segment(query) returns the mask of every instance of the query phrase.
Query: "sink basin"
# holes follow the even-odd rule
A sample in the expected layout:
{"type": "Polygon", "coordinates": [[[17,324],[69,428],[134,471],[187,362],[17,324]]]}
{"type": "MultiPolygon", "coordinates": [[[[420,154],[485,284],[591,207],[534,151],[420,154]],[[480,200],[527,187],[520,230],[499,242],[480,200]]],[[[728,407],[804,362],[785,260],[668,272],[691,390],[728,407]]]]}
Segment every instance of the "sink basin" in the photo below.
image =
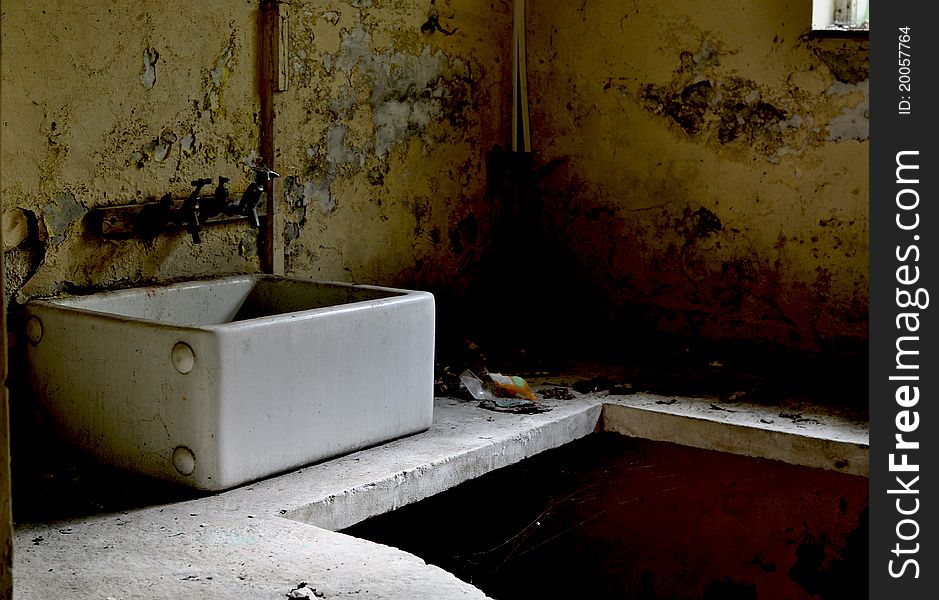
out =
{"type": "Polygon", "coordinates": [[[108,464],[207,490],[219,490],[426,429],[431,425],[433,401],[434,297],[426,292],[260,275],[247,275],[28,302],[26,327],[31,384],[45,415],[64,439],[108,464]]]}

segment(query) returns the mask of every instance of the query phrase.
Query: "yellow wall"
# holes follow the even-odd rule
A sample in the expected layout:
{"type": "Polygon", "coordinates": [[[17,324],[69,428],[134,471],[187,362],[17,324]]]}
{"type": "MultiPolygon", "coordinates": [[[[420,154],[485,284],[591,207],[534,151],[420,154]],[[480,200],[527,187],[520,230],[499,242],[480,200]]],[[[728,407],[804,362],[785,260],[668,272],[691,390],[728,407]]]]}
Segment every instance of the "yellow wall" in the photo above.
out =
{"type": "MultiPolygon", "coordinates": [[[[3,2],[2,164],[3,221],[9,292],[22,302],[32,296],[205,275],[259,271],[257,234],[243,224],[206,227],[200,246],[179,230],[149,241],[99,239],[86,224],[91,208],[158,198],[167,192],[186,197],[191,179],[226,175],[236,200],[251,179],[248,166],[258,158],[258,1],[228,0],[104,3],[81,0],[66,2],[3,2]]],[[[282,210],[288,223],[287,268],[292,273],[344,280],[450,287],[460,294],[487,239],[484,152],[506,137],[503,110],[510,66],[503,59],[511,25],[509,7],[461,0],[407,2],[398,0],[296,1],[290,3],[289,91],[277,94],[275,134],[282,210]],[[449,34],[421,31],[433,10],[449,34]],[[473,239],[452,240],[467,219],[475,220],[473,239]]]]}
{"type": "Polygon", "coordinates": [[[192,179],[226,174],[244,188],[244,164],[257,146],[255,72],[255,6],[243,0],[238,2],[95,2],[4,2],[2,116],[2,186],[9,289],[23,298],[77,288],[97,288],[136,281],[257,268],[257,258],[240,256],[236,249],[245,231],[232,229],[209,233],[207,243],[195,248],[184,235],[161,236],[148,246],[138,241],[103,241],[86,230],[84,216],[92,207],[141,201],[170,192],[185,197],[192,179]],[[155,55],[155,79],[148,81],[145,60],[155,55]]]}
{"type": "Polygon", "coordinates": [[[782,1],[579,0],[568,2],[529,0],[528,58],[537,180],[535,201],[546,231],[549,269],[558,281],[574,280],[573,288],[609,318],[653,325],[666,331],[716,338],[754,338],[813,350],[866,339],[868,235],[867,41],[808,40],[811,3],[782,1]]]}
{"type": "MultiPolygon", "coordinates": [[[[572,298],[611,321],[648,323],[666,331],[717,338],[757,338],[808,349],[864,339],[867,321],[867,43],[807,39],[811,3],[650,0],[528,1],[528,41],[535,184],[538,263],[511,277],[549,275],[572,298]]],[[[146,242],[99,240],[85,225],[89,209],[174,194],[185,197],[191,179],[227,175],[236,198],[249,182],[248,165],[258,158],[258,1],[76,2],[5,2],[3,7],[2,176],[4,244],[8,291],[20,301],[38,295],[260,269],[256,233],[243,224],[208,227],[199,246],[181,231],[146,242]]],[[[279,209],[285,217],[286,271],[303,276],[422,287],[460,297],[469,289],[498,229],[506,226],[497,195],[487,192],[486,154],[495,144],[506,145],[509,131],[511,2],[464,0],[296,0],[290,3],[289,90],[275,96],[279,209]],[[450,34],[420,30],[433,13],[450,34]]]]}
{"type": "Polygon", "coordinates": [[[278,96],[277,149],[286,174],[286,271],[329,279],[414,285],[462,295],[486,247],[492,207],[486,196],[485,154],[495,143],[506,144],[511,92],[508,40],[511,30],[510,3],[455,0],[447,2],[352,2],[372,5],[369,9],[351,10],[346,2],[292,2],[290,27],[289,92],[278,96]],[[441,28],[454,34],[420,32],[434,8],[441,28]]]}

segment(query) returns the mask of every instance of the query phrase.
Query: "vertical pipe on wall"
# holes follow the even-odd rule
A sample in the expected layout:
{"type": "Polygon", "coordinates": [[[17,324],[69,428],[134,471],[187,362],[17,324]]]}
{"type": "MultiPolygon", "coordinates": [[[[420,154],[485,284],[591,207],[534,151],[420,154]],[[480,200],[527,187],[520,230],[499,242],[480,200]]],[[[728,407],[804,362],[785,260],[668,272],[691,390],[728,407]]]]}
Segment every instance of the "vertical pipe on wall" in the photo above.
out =
{"type": "Polygon", "coordinates": [[[518,116],[519,94],[519,89],[518,85],[519,75],[518,47],[519,31],[519,0],[513,0],[513,21],[512,44],[512,113],[511,142],[510,147],[513,152],[518,152],[519,128],[518,116]]]}
{"type": "Polygon", "coordinates": [[[529,116],[529,107],[527,82],[525,0],[514,0],[513,31],[513,100],[512,151],[526,153],[531,152],[531,146],[529,116]]]}
{"type": "MultiPolygon", "coordinates": [[[[275,0],[262,0],[260,13],[261,29],[259,97],[260,95],[260,152],[264,165],[276,172],[275,155],[274,123],[275,117],[275,92],[285,91],[287,86],[286,56],[287,40],[287,7],[285,3],[275,0]]],[[[264,270],[269,273],[284,274],[283,214],[276,210],[275,183],[273,179],[269,179],[265,185],[266,197],[266,218],[264,228],[264,270]]]]}

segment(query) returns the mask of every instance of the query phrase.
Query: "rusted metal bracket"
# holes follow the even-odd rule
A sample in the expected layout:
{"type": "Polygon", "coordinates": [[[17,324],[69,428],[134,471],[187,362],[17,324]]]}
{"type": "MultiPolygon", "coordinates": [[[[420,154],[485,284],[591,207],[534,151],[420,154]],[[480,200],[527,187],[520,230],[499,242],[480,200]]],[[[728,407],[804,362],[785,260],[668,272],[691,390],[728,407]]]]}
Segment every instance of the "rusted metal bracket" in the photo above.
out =
{"type": "MultiPolygon", "coordinates": [[[[160,234],[172,231],[185,230],[186,224],[183,208],[186,198],[174,198],[165,195],[162,199],[140,203],[94,208],[87,215],[89,230],[99,236],[109,239],[125,239],[138,238],[151,239],[160,234]]],[[[200,226],[218,224],[248,222],[249,218],[244,215],[223,213],[200,220],[200,226]]],[[[259,208],[259,218],[264,219],[266,214],[262,204],[259,208]]],[[[212,197],[204,197],[204,203],[212,202],[212,197]]]]}

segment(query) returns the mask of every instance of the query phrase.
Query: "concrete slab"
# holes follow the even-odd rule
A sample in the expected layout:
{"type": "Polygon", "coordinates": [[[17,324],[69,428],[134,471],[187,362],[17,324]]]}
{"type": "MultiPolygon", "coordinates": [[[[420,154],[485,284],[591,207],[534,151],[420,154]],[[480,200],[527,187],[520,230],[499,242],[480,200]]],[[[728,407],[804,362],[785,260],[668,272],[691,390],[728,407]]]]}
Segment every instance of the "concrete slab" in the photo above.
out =
{"type": "Polygon", "coordinates": [[[586,435],[600,427],[630,435],[660,439],[722,450],[794,461],[801,456],[815,456],[816,466],[866,474],[866,427],[807,408],[798,419],[779,417],[780,410],[769,407],[735,405],[717,411],[707,399],[673,398],[643,394],[620,396],[575,393],[572,400],[544,400],[551,412],[522,415],[483,410],[474,403],[438,397],[435,403],[434,425],[429,431],[211,496],[112,514],[17,526],[15,533],[15,589],[17,598],[281,598],[303,581],[329,598],[348,596],[371,598],[487,598],[483,592],[444,571],[402,551],[330,531],[419,500],[473,478],[586,435]],[[768,445],[759,440],[779,439],[768,445]]]}
{"type": "Polygon", "coordinates": [[[368,598],[487,598],[480,590],[405,552],[323,529],[337,529],[438,492],[485,473],[591,433],[600,419],[601,403],[591,399],[572,402],[550,402],[552,411],[525,416],[481,410],[472,402],[437,399],[434,425],[429,431],[212,496],[117,514],[16,527],[15,536],[15,586],[17,598],[240,598],[282,598],[301,581],[326,594],[327,598],[351,595],[368,598]]]}
{"type": "Polygon", "coordinates": [[[855,475],[869,476],[868,425],[810,405],[801,406],[798,410],[747,403],[719,404],[705,398],[667,397],[644,394],[626,396],[608,396],[604,398],[603,429],[634,437],[660,441],[667,441],[694,447],[783,461],[792,464],[832,470],[855,475]]]}
{"type": "Polygon", "coordinates": [[[539,452],[560,446],[594,432],[600,419],[601,403],[592,398],[570,401],[544,401],[552,408],[550,412],[527,415],[496,412],[478,408],[475,402],[437,399],[438,424],[425,435],[402,439],[382,446],[380,452],[366,451],[331,461],[294,476],[315,481],[316,487],[301,497],[294,496],[286,507],[286,517],[332,530],[342,529],[374,515],[382,514],[440,492],[499,468],[516,463],[539,452]]]}
{"type": "Polygon", "coordinates": [[[446,572],[404,552],[267,514],[250,517],[245,510],[232,513],[217,512],[203,500],[128,514],[112,515],[79,521],[17,528],[14,579],[15,598],[185,599],[282,599],[302,582],[331,598],[353,595],[362,598],[487,598],[483,593],[446,572]]]}

